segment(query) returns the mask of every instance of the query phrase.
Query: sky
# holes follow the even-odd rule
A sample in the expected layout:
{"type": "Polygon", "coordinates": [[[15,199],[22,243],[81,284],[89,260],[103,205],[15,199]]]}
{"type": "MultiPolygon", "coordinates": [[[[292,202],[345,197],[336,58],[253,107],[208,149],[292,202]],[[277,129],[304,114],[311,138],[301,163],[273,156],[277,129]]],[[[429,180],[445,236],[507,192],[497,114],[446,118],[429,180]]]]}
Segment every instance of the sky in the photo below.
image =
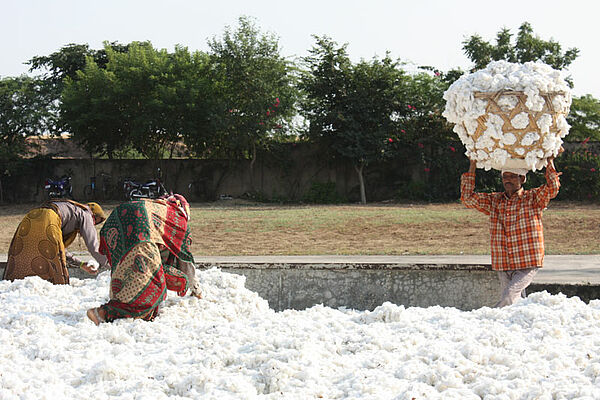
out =
{"type": "Polygon", "coordinates": [[[230,0],[225,2],[190,0],[112,0],[94,1],[72,0],[0,0],[2,12],[0,19],[0,77],[15,76],[27,72],[25,62],[35,56],[47,55],[70,43],[88,43],[92,49],[101,49],[103,41],[117,41],[124,44],[134,41],[150,40],[155,48],[165,48],[171,52],[177,43],[193,50],[208,50],[207,40],[221,36],[226,26],[236,27],[239,16],[251,16],[261,31],[278,35],[282,55],[289,57],[304,57],[315,42],[312,35],[329,36],[339,44],[347,43],[350,56],[354,61],[384,56],[386,52],[414,66],[429,65],[445,71],[457,67],[467,70],[472,65],[462,50],[462,41],[477,33],[487,41],[494,41],[498,31],[505,27],[516,35],[519,26],[526,21],[532,24],[534,33],[544,40],[554,39],[562,45],[563,51],[572,47],[579,47],[580,55],[567,71],[574,78],[574,95],[590,94],[600,99],[600,81],[595,75],[600,58],[597,40],[600,35],[600,25],[597,20],[600,10],[600,2],[579,0],[567,2],[554,0],[505,0],[501,2],[483,2],[479,0],[425,0],[413,1],[391,0],[308,0],[298,1],[230,0]]]}

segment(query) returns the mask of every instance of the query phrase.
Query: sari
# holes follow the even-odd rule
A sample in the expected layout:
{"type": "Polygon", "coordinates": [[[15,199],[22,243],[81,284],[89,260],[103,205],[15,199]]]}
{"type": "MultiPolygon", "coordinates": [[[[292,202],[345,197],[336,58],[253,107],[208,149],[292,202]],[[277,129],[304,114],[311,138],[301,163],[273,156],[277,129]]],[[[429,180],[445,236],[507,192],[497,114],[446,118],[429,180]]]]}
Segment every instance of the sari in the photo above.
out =
{"type": "Polygon", "coordinates": [[[174,267],[163,263],[159,250],[166,248],[173,257],[193,263],[193,257],[189,250],[191,241],[186,212],[174,202],[162,199],[154,200],[145,199],[121,204],[109,216],[100,232],[100,253],[108,257],[111,268],[111,276],[109,302],[100,307],[106,312],[106,321],[112,321],[119,318],[139,318],[150,321],[158,314],[159,306],[166,297],[168,290],[176,291],[179,296],[185,295],[188,287],[187,276],[174,267]]]}
{"type": "MultiPolygon", "coordinates": [[[[69,284],[69,278],[65,249],[73,242],[78,234],[77,230],[66,235],[61,231],[62,221],[55,206],[50,202],[28,212],[19,225],[12,239],[8,252],[7,265],[2,278],[8,280],[22,279],[29,276],[38,276],[54,284],[69,284]]],[[[88,209],[85,205],[69,200],[59,200],[69,202],[84,209],[88,209]]]]}

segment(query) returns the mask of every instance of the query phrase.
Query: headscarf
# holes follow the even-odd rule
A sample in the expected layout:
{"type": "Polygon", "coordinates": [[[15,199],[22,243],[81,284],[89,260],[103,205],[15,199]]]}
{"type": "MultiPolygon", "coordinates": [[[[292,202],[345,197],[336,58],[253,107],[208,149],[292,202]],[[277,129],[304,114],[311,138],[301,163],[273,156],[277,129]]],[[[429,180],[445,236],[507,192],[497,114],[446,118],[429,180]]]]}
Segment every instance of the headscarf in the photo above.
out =
{"type": "Polygon", "coordinates": [[[92,212],[93,215],[101,220],[100,222],[106,221],[106,217],[104,212],[100,205],[94,202],[89,202],[87,204],[92,212]]]}
{"type": "Polygon", "coordinates": [[[166,196],[165,200],[170,203],[177,207],[186,217],[189,222],[191,216],[189,203],[188,202],[182,195],[178,194],[171,194],[167,196],[166,196]]]}

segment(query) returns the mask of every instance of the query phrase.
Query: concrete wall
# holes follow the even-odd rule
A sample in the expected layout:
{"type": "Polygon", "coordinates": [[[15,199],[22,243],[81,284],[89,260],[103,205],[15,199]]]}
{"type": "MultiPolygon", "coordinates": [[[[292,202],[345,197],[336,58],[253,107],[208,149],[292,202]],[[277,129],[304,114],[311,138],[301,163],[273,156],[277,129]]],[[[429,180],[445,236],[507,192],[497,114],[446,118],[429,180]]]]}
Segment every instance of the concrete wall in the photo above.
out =
{"type": "Polygon", "coordinates": [[[493,305],[498,297],[498,284],[496,275],[488,271],[474,270],[435,270],[403,268],[399,269],[363,269],[359,270],[347,269],[263,269],[221,268],[227,272],[246,275],[246,287],[256,292],[269,302],[270,307],[277,311],[288,309],[296,309],[301,310],[319,304],[334,308],[343,307],[362,310],[372,310],[387,301],[399,305],[424,307],[433,306],[448,306],[466,310],[493,305]]]}
{"type": "MultiPolygon", "coordinates": [[[[364,310],[371,310],[387,301],[408,306],[428,307],[437,305],[454,307],[465,310],[493,305],[498,298],[498,284],[496,274],[489,271],[489,266],[479,265],[446,266],[442,265],[377,265],[347,264],[343,265],[295,264],[248,264],[244,265],[199,263],[199,269],[218,267],[225,272],[240,274],[246,276],[246,288],[255,292],[268,301],[271,308],[277,311],[288,309],[303,309],[319,304],[334,308],[343,307],[364,310]]],[[[69,269],[71,277],[85,279],[91,277],[79,269],[69,269]]],[[[6,264],[0,263],[0,277],[6,264]]]]}
{"type": "MultiPolygon", "coordinates": [[[[320,304],[334,308],[344,307],[361,310],[372,310],[386,301],[399,305],[420,307],[439,306],[455,307],[464,310],[470,310],[495,304],[499,297],[499,285],[496,273],[491,270],[489,265],[462,264],[381,264],[374,265],[356,264],[231,264],[199,263],[200,269],[217,267],[226,272],[240,274],[246,277],[246,288],[255,292],[268,301],[271,308],[277,311],[288,309],[300,310],[320,304]]],[[[531,284],[527,292],[547,291],[553,294],[562,293],[568,296],[577,296],[585,302],[600,298],[600,285],[531,284]]],[[[79,269],[70,269],[70,276],[81,279],[90,279],[89,275],[79,269]]],[[[6,263],[0,261],[0,276],[2,276],[6,263]]]]}
{"type": "MultiPolygon", "coordinates": [[[[299,146],[286,148],[281,154],[260,154],[251,174],[249,160],[237,160],[233,161],[185,159],[149,160],[67,159],[32,159],[27,161],[18,177],[13,177],[10,184],[3,189],[5,201],[41,202],[44,198],[44,183],[47,178],[57,178],[66,174],[72,177],[73,197],[79,200],[91,200],[84,195],[84,190],[91,177],[96,177],[96,200],[124,200],[122,185],[124,178],[132,178],[142,183],[155,177],[159,167],[166,189],[183,194],[192,201],[213,201],[224,195],[239,197],[250,192],[258,193],[268,199],[277,198],[294,201],[300,200],[314,182],[335,182],[337,193],[351,201],[359,200],[358,180],[353,165],[338,159],[329,159],[317,154],[315,147],[299,146]]],[[[374,201],[393,198],[398,183],[409,181],[423,169],[408,165],[406,159],[384,164],[372,164],[367,168],[365,177],[369,200],[374,201]]]]}

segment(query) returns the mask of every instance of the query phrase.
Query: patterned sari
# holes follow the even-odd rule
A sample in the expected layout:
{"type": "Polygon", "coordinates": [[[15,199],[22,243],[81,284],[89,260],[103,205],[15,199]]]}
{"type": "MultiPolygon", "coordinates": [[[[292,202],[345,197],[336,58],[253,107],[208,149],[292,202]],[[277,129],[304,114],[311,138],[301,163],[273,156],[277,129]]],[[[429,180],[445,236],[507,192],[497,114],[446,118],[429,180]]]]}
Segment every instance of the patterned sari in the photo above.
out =
{"type": "Polygon", "coordinates": [[[157,314],[160,303],[165,299],[167,289],[175,291],[181,296],[185,295],[188,287],[187,277],[173,266],[163,264],[160,253],[160,248],[165,248],[175,257],[192,263],[193,258],[189,250],[191,240],[185,212],[173,202],[161,199],[133,201],[121,204],[109,216],[100,232],[100,252],[108,257],[111,268],[110,301],[101,306],[106,312],[106,321],[112,321],[119,318],[139,318],[151,321],[157,314]]]}
{"type": "MultiPolygon", "coordinates": [[[[79,231],[76,230],[66,235],[61,231],[62,221],[57,208],[51,201],[28,212],[19,225],[14,235],[9,248],[6,268],[2,279],[11,280],[22,279],[28,276],[38,276],[55,284],[69,284],[69,278],[65,249],[74,241],[79,231]]],[[[90,210],[87,206],[71,200],[61,199],[77,206],[85,210],[90,210]]]]}

